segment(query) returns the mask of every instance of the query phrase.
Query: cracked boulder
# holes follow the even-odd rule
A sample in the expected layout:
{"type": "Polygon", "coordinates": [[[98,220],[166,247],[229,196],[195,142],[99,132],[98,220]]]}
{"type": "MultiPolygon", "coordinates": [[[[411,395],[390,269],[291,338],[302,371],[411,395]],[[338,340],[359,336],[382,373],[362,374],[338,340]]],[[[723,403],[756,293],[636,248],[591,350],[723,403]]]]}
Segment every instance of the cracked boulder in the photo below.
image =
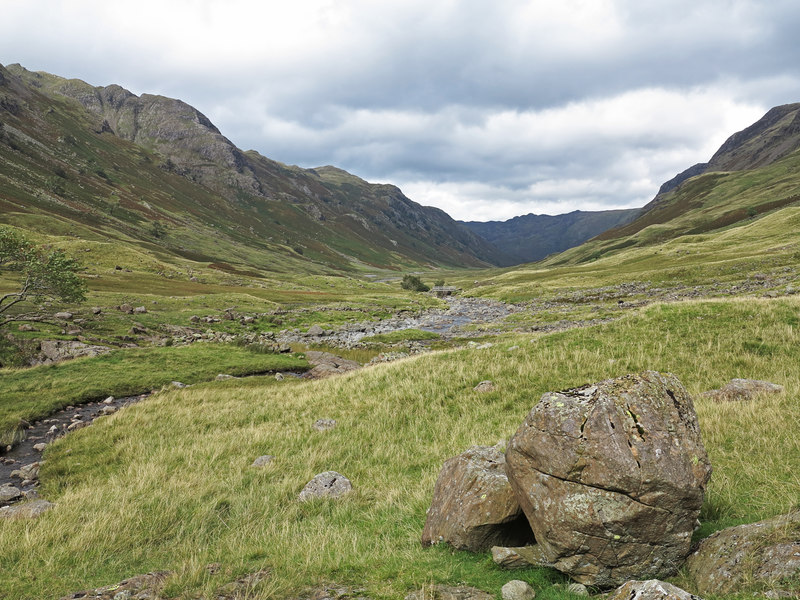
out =
{"type": "Polygon", "coordinates": [[[458,549],[473,551],[482,551],[498,545],[521,545],[532,541],[532,534],[508,481],[505,470],[505,457],[497,448],[475,446],[461,454],[445,461],[435,485],[431,507],[428,511],[421,542],[424,546],[444,542],[458,549]]]}
{"type": "Polygon", "coordinates": [[[547,561],[582,584],[611,588],[632,579],[662,578],[674,573],[686,558],[711,469],[701,438],[692,400],[676,376],[649,371],[575,389],[544,394],[511,439],[506,453],[508,478],[547,561]]]}

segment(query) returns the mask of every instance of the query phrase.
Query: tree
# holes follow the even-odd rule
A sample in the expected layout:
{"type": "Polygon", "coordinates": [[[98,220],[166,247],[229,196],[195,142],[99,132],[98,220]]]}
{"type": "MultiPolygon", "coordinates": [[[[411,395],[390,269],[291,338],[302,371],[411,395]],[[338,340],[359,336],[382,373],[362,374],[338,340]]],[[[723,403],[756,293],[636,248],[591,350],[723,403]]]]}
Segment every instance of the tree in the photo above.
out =
{"type": "Polygon", "coordinates": [[[20,273],[19,290],[0,295],[0,327],[12,321],[41,320],[45,315],[40,308],[33,314],[8,314],[9,309],[18,304],[27,301],[41,302],[45,300],[58,299],[65,302],[79,302],[85,300],[86,287],[84,282],[76,275],[80,265],[62,251],[36,247],[23,236],[8,228],[0,228],[0,274],[4,271],[12,271],[20,273]]]}
{"type": "Polygon", "coordinates": [[[404,275],[401,284],[402,289],[410,290],[420,292],[426,292],[430,290],[429,286],[425,285],[418,276],[408,274],[404,275]]]}

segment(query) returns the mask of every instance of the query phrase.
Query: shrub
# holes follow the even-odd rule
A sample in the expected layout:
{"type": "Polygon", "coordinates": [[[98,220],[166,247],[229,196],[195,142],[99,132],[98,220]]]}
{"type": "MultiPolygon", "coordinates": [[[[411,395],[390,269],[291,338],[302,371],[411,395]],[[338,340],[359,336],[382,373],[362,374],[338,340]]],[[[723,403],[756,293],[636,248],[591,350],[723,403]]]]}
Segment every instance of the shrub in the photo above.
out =
{"type": "Polygon", "coordinates": [[[403,276],[403,279],[401,285],[403,289],[420,292],[426,292],[430,290],[430,287],[426,285],[422,282],[418,276],[408,274],[403,276]]]}

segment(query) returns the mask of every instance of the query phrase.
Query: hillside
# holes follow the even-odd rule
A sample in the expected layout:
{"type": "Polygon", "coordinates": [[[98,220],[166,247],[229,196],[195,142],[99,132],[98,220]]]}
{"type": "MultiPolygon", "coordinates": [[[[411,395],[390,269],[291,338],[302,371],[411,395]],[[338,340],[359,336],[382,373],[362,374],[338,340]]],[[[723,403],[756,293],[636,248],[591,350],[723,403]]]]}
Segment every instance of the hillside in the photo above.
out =
{"type": "Polygon", "coordinates": [[[506,221],[462,222],[467,228],[493,244],[514,260],[501,266],[537,261],[551,254],[560,252],[578,245],[607,230],[632,221],[639,213],[640,209],[592,211],[577,211],[553,216],[529,214],[515,217],[506,221]]]}
{"type": "Polygon", "coordinates": [[[98,87],[13,65],[0,69],[0,156],[5,167],[0,175],[0,221],[44,233],[71,231],[85,239],[114,239],[152,253],[179,256],[213,264],[281,272],[299,271],[320,273],[367,268],[400,268],[410,266],[485,266],[505,261],[502,253],[439,210],[413,203],[395,186],[370,184],[355,176],[330,168],[308,170],[281,164],[252,151],[244,152],[231,143],[203,114],[182,101],[144,93],[140,98],[117,85],[98,87]]]}
{"type": "Polygon", "coordinates": [[[572,264],[589,261],[624,248],[652,246],[683,235],[700,234],[746,223],[757,216],[800,202],[800,102],[773,108],[754,124],[730,137],[708,162],[694,165],[663,185],[655,198],[642,209],[639,217],[627,224],[607,231],[580,247],[551,258],[546,264],[572,264]]]}

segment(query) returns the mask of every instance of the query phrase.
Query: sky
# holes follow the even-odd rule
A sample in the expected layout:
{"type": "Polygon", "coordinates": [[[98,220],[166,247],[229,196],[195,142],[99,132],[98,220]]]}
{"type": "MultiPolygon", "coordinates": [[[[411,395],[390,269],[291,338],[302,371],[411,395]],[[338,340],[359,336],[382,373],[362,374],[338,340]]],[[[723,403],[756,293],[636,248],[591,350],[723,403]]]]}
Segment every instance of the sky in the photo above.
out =
{"type": "Polygon", "coordinates": [[[281,162],[306,167],[335,165],[372,182],[397,184],[412,201],[441,208],[459,220],[504,220],[519,215],[639,207],[651,200],[662,183],[697,162],[707,161],[728,136],[756,121],[772,106],[800,101],[800,13],[796,0],[165,0],[0,0],[0,65],[13,63],[98,85],[119,84],[136,94],[150,93],[179,98],[200,110],[235,144],[281,162]]]}

